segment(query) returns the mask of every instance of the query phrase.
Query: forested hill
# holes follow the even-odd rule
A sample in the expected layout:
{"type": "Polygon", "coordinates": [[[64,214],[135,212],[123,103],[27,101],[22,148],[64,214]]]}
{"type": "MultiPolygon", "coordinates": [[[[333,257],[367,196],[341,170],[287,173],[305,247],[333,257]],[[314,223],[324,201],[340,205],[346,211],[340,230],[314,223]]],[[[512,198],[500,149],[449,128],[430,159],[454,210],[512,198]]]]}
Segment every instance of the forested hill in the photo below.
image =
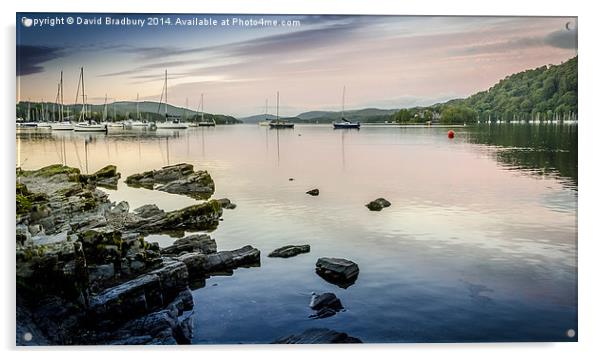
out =
{"type": "Polygon", "coordinates": [[[559,65],[551,65],[525,71],[508,76],[487,90],[475,94],[465,99],[452,100],[442,104],[437,104],[429,107],[400,110],[393,118],[399,122],[418,122],[438,119],[445,123],[455,123],[481,121],[544,120],[565,119],[576,119],[578,110],[577,100],[578,94],[578,83],[577,56],[559,65]]]}

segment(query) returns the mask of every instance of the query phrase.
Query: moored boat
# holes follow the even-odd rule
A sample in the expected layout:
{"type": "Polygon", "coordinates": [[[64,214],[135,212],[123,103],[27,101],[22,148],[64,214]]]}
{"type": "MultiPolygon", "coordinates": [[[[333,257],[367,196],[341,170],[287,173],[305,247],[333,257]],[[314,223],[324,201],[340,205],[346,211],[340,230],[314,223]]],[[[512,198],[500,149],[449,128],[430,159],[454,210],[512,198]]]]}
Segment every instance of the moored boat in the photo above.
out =
{"type": "Polygon", "coordinates": [[[333,123],[334,130],[335,129],[359,129],[360,127],[360,123],[358,122],[351,122],[347,120],[343,117],[340,121],[336,122],[333,123]]]}
{"type": "MultiPolygon", "coordinates": [[[[201,121],[197,123],[199,127],[212,127],[216,125],[216,123],[214,119],[209,120],[205,120],[204,115],[204,94],[201,94],[201,104],[200,102],[201,110],[201,121]]],[[[197,107],[197,111],[198,113],[198,109],[197,107]]]]}
{"type": "Polygon", "coordinates": [[[276,119],[270,121],[269,123],[269,127],[272,128],[279,129],[290,128],[294,128],[294,123],[289,122],[284,120],[279,119],[279,92],[277,92],[277,112],[276,119]]]}
{"type": "Polygon", "coordinates": [[[97,122],[90,120],[92,121],[84,122],[80,122],[76,124],[73,126],[73,130],[77,132],[107,132],[107,124],[103,124],[95,123],[97,122]]]}
{"type": "Polygon", "coordinates": [[[360,122],[351,122],[344,117],[345,103],[345,85],[343,88],[342,102],[341,119],[338,121],[333,122],[333,128],[336,129],[360,129],[360,122]]]}
{"type": "Polygon", "coordinates": [[[165,122],[157,122],[155,125],[157,129],[187,129],[188,125],[180,121],[180,119],[175,117],[170,118],[168,114],[167,107],[167,92],[168,88],[167,81],[167,70],[165,70],[165,76],[163,90],[159,104],[159,110],[161,107],[161,102],[164,94],[165,101],[164,106],[164,110],[165,122]]]}
{"type": "Polygon", "coordinates": [[[67,131],[74,130],[74,126],[72,122],[68,121],[59,121],[61,122],[56,122],[51,124],[51,129],[54,131],[67,131]]]}
{"type": "Polygon", "coordinates": [[[157,130],[158,129],[187,129],[188,127],[187,123],[180,122],[180,120],[176,118],[173,118],[175,119],[164,121],[166,122],[160,122],[156,123],[157,130]]]}

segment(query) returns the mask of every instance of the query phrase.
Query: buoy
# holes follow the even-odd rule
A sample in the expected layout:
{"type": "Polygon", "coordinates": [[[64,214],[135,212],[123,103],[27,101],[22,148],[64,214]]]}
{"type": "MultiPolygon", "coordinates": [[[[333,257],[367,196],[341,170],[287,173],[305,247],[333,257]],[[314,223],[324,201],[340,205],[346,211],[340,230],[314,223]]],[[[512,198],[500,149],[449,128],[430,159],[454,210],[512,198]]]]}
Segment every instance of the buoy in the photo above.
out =
{"type": "Polygon", "coordinates": [[[455,136],[455,132],[453,130],[449,130],[447,134],[447,135],[449,139],[453,139],[455,136]]]}

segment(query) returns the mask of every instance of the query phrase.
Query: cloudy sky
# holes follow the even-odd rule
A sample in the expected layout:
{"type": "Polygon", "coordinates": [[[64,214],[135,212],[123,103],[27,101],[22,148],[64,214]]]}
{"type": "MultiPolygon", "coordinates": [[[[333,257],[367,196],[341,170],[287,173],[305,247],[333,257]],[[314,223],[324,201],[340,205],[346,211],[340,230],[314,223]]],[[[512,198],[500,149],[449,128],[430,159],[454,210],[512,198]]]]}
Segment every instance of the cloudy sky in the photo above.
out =
{"type": "Polygon", "coordinates": [[[169,15],[172,26],[148,26],[147,15],[99,14],[17,14],[17,100],[55,100],[59,71],[64,70],[65,102],[74,103],[80,66],[85,67],[88,102],[103,103],[105,92],[111,100],[134,100],[138,92],[141,99],[159,101],[165,68],[169,74],[169,103],[183,107],[188,99],[189,108],[196,109],[201,93],[205,94],[205,111],[240,116],[262,113],[267,98],[274,113],[276,91],[280,91],[280,111],[285,115],[295,115],[305,110],[340,110],[342,86],[347,86],[346,108],[396,108],[430,104],[471,94],[486,89],[509,74],[547,64],[557,64],[577,55],[577,23],[575,18],[543,17],[427,17],[387,16],[303,16],[169,15]],[[24,27],[22,17],[41,19],[74,17],[122,19],[125,15],[133,20],[147,20],[146,26],[70,25],[24,27]],[[210,18],[217,21],[218,26],[180,26],[173,23],[177,19],[210,18]],[[247,26],[231,25],[234,18],[242,20],[276,20],[278,26],[247,26]],[[299,20],[295,26],[281,25],[282,20],[299,20]],[[221,25],[225,19],[230,19],[230,25],[221,25]]]}

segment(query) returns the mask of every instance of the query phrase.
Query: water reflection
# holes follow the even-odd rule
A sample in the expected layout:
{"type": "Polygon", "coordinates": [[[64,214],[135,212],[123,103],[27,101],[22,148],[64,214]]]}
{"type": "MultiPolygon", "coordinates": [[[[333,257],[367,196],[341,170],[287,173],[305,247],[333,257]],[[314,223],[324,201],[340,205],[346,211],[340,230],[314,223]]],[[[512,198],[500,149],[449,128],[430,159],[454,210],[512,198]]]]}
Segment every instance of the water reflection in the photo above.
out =
{"type": "MultiPolygon", "coordinates": [[[[564,333],[576,325],[577,308],[576,273],[577,126],[504,125],[462,127],[453,141],[446,137],[447,128],[405,128],[366,126],[359,131],[333,131],[331,126],[298,126],[293,130],[273,130],[255,125],[220,126],[179,131],[125,131],[86,135],[20,130],[17,135],[21,165],[27,170],[58,162],[94,171],[107,164],[114,163],[122,174],[118,190],[106,190],[112,201],[127,200],[132,209],[151,202],[168,212],[198,202],[187,197],[126,186],[122,181],[129,175],[184,161],[209,172],[216,182],[216,198],[229,197],[239,206],[234,210],[224,212],[224,220],[212,234],[221,250],[231,250],[250,244],[262,250],[261,267],[237,269],[232,276],[211,277],[204,288],[195,290],[195,342],[205,343],[269,342],[282,335],[297,333],[317,324],[357,336],[367,342],[522,340],[571,340],[564,333]],[[347,290],[329,283],[314,273],[316,258],[333,256],[352,260],[360,265],[361,276],[347,290]],[[335,292],[347,310],[317,323],[308,319],[310,292],[335,292]],[[291,244],[310,244],[311,253],[279,260],[266,256],[272,249],[291,244]],[[368,211],[363,204],[383,196],[393,205],[378,213],[368,211]],[[312,197],[304,193],[311,188],[320,188],[320,196],[312,197]],[[83,154],[87,139],[87,161],[83,154]]],[[[158,234],[146,238],[165,246],[174,242],[171,237],[158,234]]]]}
{"type": "Polygon", "coordinates": [[[578,159],[578,126],[574,124],[543,124],[486,124],[478,125],[466,132],[466,137],[469,142],[488,145],[487,150],[492,150],[497,161],[509,168],[518,170],[524,173],[538,176],[545,175],[555,176],[567,180],[566,184],[576,189],[578,181],[577,163],[578,159]]]}

